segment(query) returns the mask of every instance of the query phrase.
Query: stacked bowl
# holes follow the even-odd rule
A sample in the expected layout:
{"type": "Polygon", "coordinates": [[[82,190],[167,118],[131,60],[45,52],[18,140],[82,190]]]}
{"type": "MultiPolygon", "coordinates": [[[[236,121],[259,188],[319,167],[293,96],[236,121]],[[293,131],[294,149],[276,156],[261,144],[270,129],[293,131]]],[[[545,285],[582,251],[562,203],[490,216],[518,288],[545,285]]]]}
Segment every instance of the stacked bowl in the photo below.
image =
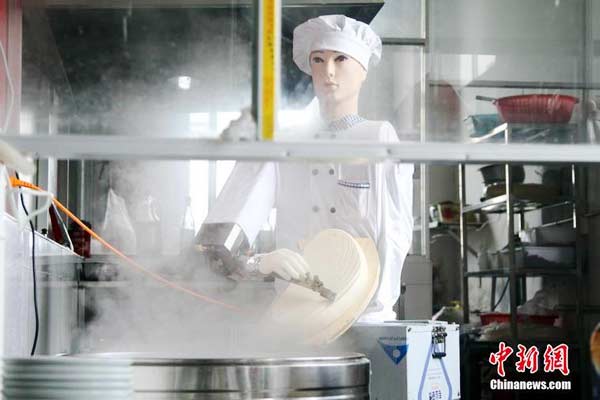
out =
{"type": "Polygon", "coordinates": [[[83,359],[67,357],[31,357],[33,358],[4,359],[2,394],[3,400],[23,400],[54,399],[73,400],[77,399],[96,400],[128,400],[133,399],[133,376],[131,362],[127,360],[97,359],[83,359]]]}

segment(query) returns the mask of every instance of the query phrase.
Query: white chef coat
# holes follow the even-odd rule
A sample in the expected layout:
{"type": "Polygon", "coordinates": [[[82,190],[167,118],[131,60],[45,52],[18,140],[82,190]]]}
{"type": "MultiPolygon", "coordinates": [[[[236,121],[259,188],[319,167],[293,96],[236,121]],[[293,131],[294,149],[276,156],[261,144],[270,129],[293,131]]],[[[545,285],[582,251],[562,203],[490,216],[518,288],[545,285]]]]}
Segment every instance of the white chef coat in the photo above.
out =
{"type": "MultiPolygon", "coordinates": [[[[300,243],[311,238],[323,229],[334,228],[342,229],[355,237],[369,237],[376,243],[382,267],[378,291],[360,320],[377,321],[396,319],[392,308],[400,293],[400,279],[402,267],[411,244],[413,227],[412,208],[412,185],[413,165],[388,162],[373,164],[306,163],[271,162],[260,163],[238,162],[205,222],[234,222],[240,225],[252,243],[273,208],[277,210],[275,233],[276,247],[301,252],[300,243]]],[[[314,135],[315,139],[398,142],[397,134],[389,122],[364,120],[349,128],[341,131],[318,130],[314,135]]]]}

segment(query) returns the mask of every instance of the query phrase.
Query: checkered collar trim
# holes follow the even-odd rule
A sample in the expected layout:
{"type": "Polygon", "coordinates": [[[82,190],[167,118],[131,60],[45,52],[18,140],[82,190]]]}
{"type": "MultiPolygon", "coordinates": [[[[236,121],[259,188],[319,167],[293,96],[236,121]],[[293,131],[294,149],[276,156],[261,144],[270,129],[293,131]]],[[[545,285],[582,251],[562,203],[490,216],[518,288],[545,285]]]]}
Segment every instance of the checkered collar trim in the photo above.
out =
{"type": "Polygon", "coordinates": [[[367,120],[356,114],[350,114],[352,115],[347,115],[339,119],[332,121],[327,124],[326,130],[336,132],[345,130],[350,128],[362,122],[367,120]]]}

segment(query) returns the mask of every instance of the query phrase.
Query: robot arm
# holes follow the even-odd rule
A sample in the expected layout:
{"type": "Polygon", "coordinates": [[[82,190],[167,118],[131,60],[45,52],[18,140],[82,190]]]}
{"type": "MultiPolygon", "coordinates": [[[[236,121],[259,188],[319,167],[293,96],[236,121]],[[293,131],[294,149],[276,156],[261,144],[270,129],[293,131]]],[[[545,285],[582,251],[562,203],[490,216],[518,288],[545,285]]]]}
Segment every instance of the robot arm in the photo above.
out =
{"type": "Polygon", "coordinates": [[[197,244],[208,254],[211,267],[221,274],[235,280],[247,278],[253,274],[262,274],[285,279],[290,282],[307,288],[316,292],[331,302],[335,300],[336,294],[324,286],[323,282],[318,277],[311,274],[302,256],[287,249],[280,249],[268,254],[262,254],[251,257],[249,255],[249,244],[246,236],[239,225],[230,223],[214,223],[203,225],[197,237],[197,244]],[[264,271],[263,264],[269,264],[268,271],[264,271]],[[283,262],[288,257],[290,262],[283,262]],[[299,272],[305,268],[304,274],[299,272]]]}
{"type": "Polygon", "coordinates": [[[221,222],[223,223],[207,223],[203,224],[196,238],[196,243],[208,256],[211,268],[223,275],[236,279],[247,277],[253,271],[248,265],[250,245],[247,237],[240,225],[233,223],[221,222]]]}
{"type": "Polygon", "coordinates": [[[261,226],[267,219],[275,203],[276,179],[276,166],[272,163],[238,163],[196,237],[196,243],[208,256],[210,267],[219,273],[235,280],[244,279],[254,275],[263,276],[267,275],[283,279],[315,291],[331,301],[335,300],[335,294],[326,288],[318,277],[310,274],[308,265],[301,255],[287,249],[278,249],[270,253],[251,256],[250,245],[255,239],[261,226]]]}
{"type": "Polygon", "coordinates": [[[253,271],[252,263],[248,263],[250,247],[256,238],[261,227],[267,219],[275,203],[275,197],[277,181],[277,172],[275,163],[238,162],[229,177],[215,203],[211,209],[196,238],[195,242],[209,257],[211,268],[224,275],[236,279],[248,277],[253,271]]]}

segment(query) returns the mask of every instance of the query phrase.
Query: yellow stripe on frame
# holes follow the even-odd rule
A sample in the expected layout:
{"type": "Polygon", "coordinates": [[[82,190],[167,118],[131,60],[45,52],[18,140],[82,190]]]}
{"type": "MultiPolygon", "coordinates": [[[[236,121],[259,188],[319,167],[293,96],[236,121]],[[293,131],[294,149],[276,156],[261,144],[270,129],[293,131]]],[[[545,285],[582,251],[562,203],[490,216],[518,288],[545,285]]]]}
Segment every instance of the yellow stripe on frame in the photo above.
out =
{"type": "Polygon", "coordinates": [[[260,80],[259,86],[261,89],[260,101],[261,103],[259,108],[260,112],[259,118],[261,121],[261,136],[262,140],[272,141],[274,137],[274,133],[276,124],[276,83],[277,73],[276,68],[277,62],[276,57],[278,53],[277,48],[277,29],[278,25],[276,19],[278,11],[277,8],[277,0],[262,0],[261,5],[262,27],[262,52],[260,80]]]}

